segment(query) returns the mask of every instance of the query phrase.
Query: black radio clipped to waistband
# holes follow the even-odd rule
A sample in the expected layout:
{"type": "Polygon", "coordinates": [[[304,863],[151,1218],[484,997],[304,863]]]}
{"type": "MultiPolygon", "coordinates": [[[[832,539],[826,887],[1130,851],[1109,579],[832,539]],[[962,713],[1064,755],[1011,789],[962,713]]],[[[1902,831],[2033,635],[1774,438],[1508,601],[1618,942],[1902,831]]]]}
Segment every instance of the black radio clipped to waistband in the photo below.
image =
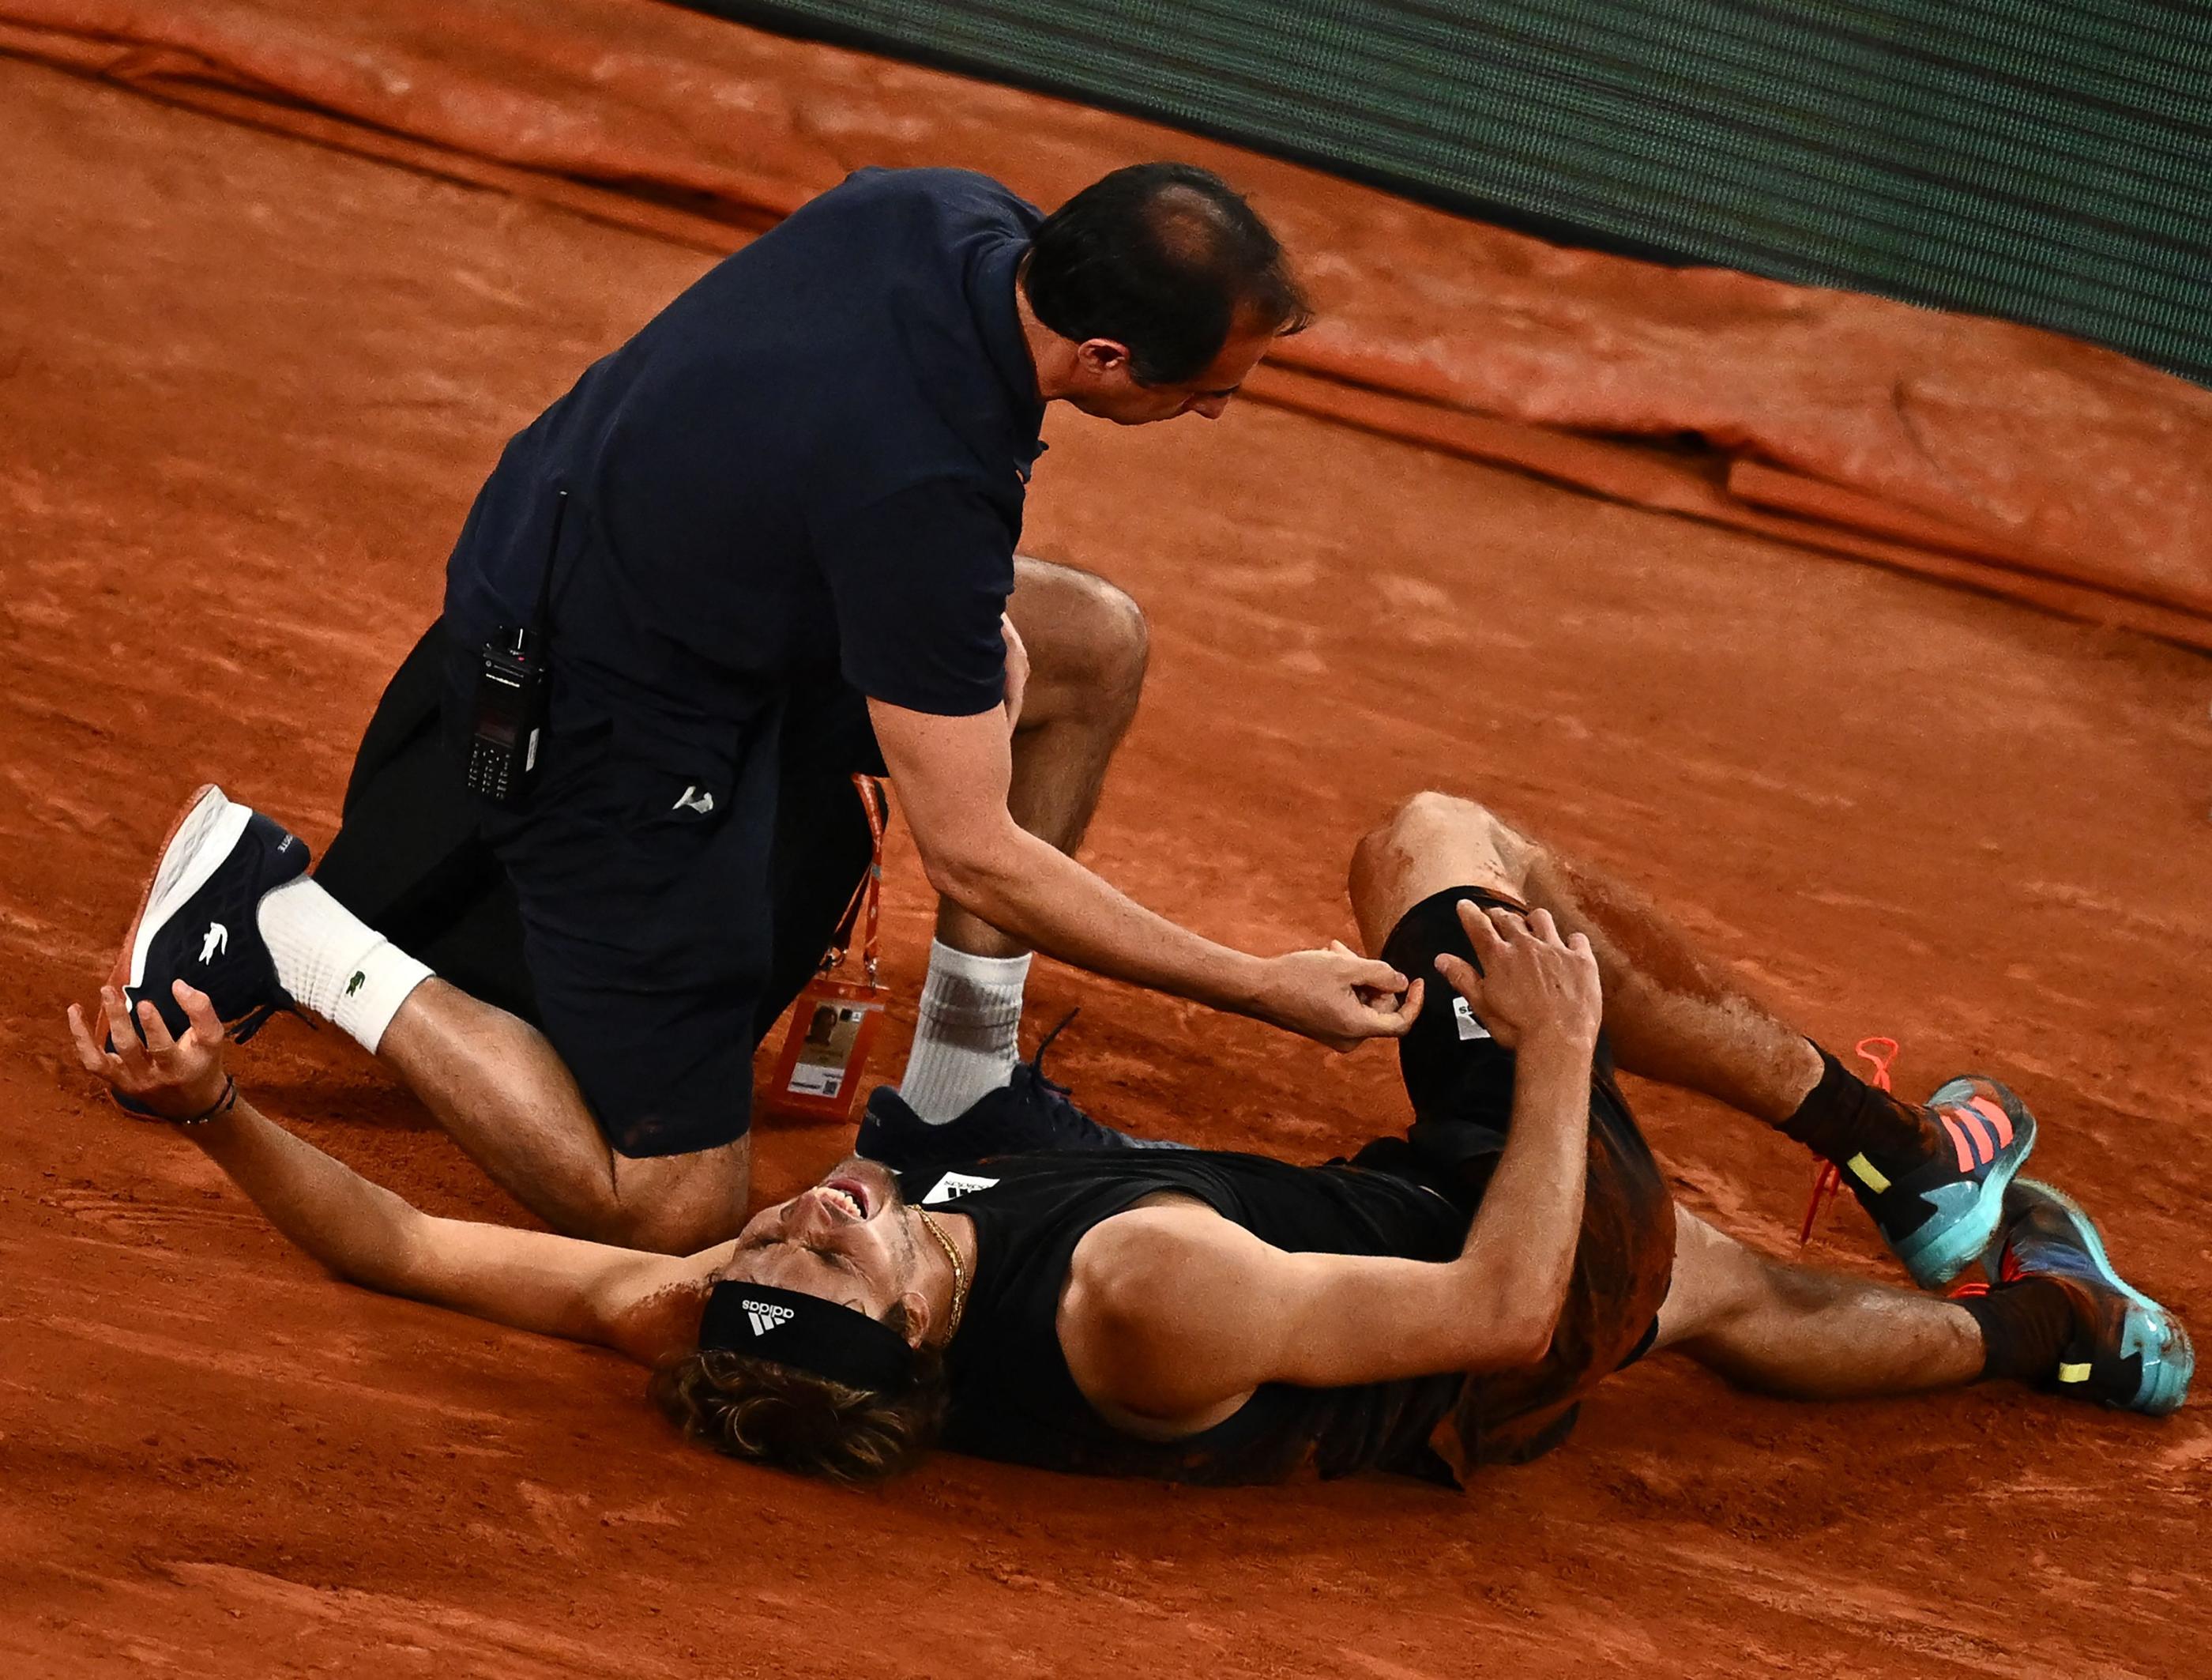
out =
{"type": "Polygon", "coordinates": [[[509,809],[523,805],[538,768],[550,697],[548,620],[553,575],[566,516],[568,491],[557,491],[551,537],[536,605],[527,625],[502,625],[481,648],[465,783],[470,790],[509,809]]]}

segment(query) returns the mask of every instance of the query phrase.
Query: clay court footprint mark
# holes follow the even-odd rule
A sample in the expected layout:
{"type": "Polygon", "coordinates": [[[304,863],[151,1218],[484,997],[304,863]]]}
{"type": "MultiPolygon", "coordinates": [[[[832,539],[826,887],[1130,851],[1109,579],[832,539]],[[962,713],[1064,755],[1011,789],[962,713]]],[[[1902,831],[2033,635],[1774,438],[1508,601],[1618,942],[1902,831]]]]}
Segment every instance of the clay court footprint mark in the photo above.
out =
{"type": "Polygon", "coordinates": [[[118,1237],[143,1237],[149,1234],[163,1235],[185,1227],[198,1232],[216,1224],[259,1225],[259,1217],[232,1208],[204,1206],[186,1208],[119,1198],[112,1192],[64,1191],[46,1200],[49,1205],[110,1235],[118,1237]]]}
{"type": "Polygon", "coordinates": [[[578,1526],[586,1519],[592,1502],[588,1495],[562,1493],[524,1479],[515,1484],[519,1494],[537,1525],[550,1544],[564,1557],[575,1558],[582,1555],[583,1546],[578,1537],[578,1526]]]}

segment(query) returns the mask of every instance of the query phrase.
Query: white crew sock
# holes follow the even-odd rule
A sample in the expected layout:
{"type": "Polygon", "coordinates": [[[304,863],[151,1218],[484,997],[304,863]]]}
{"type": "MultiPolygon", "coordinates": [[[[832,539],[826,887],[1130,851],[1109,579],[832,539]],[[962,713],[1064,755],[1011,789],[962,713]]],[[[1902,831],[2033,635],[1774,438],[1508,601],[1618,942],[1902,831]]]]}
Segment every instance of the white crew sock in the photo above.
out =
{"type": "Polygon", "coordinates": [[[1017,1059],[1024,989],[1032,957],[991,958],[966,953],[933,939],[926,982],[919,1006],[916,1034],[899,1089],[900,1097],[927,1123],[938,1125],[956,1118],[984,1095],[1007,1084],[1017,1059]]]}
{"type": "Polygon", "coordinates": [[[303,1009],[331,1021],[374,1055],[387,1026],[410,994],[433,972],[427,965],[402,952],[342,906],[312,879],[303,878],[269,892],[259,903],[257,924],[273,958],[281,985],[303,1009]]]}

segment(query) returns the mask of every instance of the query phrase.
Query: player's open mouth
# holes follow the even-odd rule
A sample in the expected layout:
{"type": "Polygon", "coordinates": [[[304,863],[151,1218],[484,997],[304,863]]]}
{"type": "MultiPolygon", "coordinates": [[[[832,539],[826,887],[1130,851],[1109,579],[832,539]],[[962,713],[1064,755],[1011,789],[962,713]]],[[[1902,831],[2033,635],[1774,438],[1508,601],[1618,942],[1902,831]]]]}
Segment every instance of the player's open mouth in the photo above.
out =
{"type": "Polygon", "coordinates": [[[864,1220],[870,1217],[872,1211],[866,1187],[854,1178],[837,1177],[826,1181],[817,1189],[828,1192],[832,1204],[848,1213],[854,1220],[864,1220]]]}

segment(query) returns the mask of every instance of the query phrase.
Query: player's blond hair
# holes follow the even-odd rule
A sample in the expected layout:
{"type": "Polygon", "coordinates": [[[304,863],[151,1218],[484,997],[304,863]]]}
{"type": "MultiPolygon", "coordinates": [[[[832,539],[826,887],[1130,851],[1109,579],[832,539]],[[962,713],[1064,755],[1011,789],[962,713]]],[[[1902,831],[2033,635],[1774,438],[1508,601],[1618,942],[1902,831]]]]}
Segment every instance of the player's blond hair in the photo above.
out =
{"type": "MultiPolygon", "coordinates": [[[[909,1470],[927,1454],[941,1433],[947,1407],[948,1384],[940,1357],[932,1350],[918,1351],[912,1386],[895,1396],[860,1389],[780,1364],[726,1349],[702,1349],[665,1361],[653,1373],[649,1391],[658,1407],[684,1434],[727,1455],[849,1485],[876,1484],[909,1470]]],[[[895,1330],[904,1330],[902,1306],[895,1304],[886,1319],[895,1330]]]]}

